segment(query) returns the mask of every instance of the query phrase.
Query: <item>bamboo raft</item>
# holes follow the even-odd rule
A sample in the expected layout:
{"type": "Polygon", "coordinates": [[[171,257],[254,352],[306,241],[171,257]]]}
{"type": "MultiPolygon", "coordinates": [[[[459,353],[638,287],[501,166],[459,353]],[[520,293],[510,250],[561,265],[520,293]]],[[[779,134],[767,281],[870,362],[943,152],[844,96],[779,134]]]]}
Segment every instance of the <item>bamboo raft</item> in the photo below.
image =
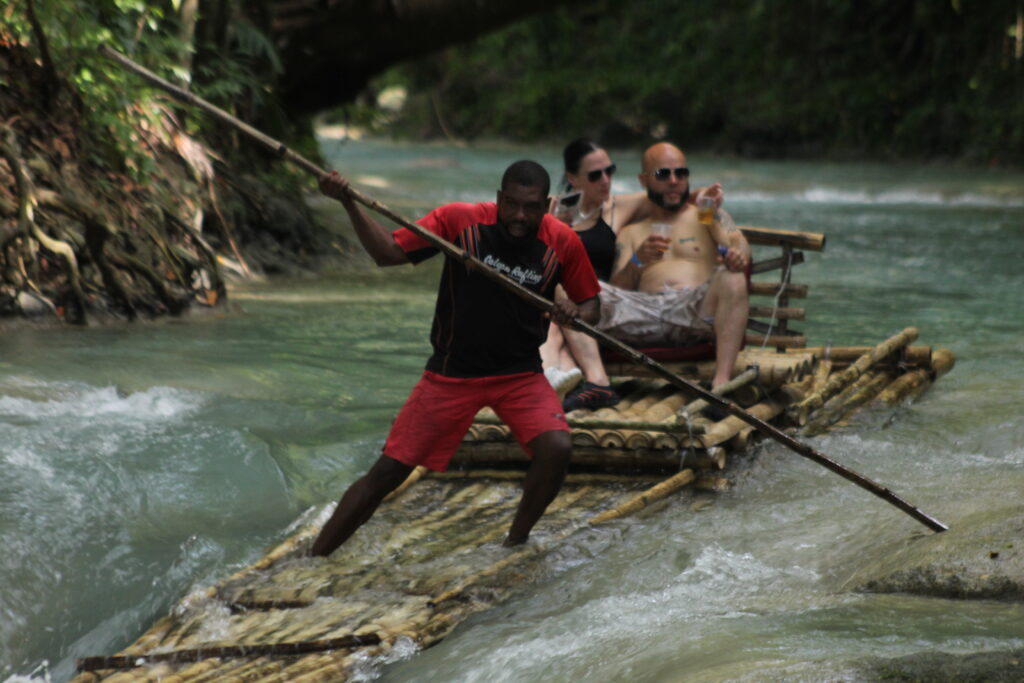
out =
{"type": "MultiPolygon", "coordinates": [[[[329,558],[308,558],[306,552],[332,508],[310,511],[294,525],[288,538],[252,565],[213,586],[187,596],[118,656],[81,658],[76,683],[99,681],[341,681],[390,656],[406,656],[441,640],[471,614],[508,600],[545,571],[547,554],[594,527],[637,513],[685,488],[713,492],[729,490],[729,465],[759,437],[752,427],[733,415],[715,422],[702,416],[703,403],[632,365],[608,365],[622,399],[615,407],[569,413],[574,449],[567,483],[533,531],[529,544],[511,550],[500,546],[518,501],[527,459],[506,428],[487,408],[478,415],[446,473],[436,474],[417,468],[357,534],[329,558]]],[[[787,322],[804,318],[802,309],[790,308],[787,297],[806,297],[807,287],[790,283],[792,267],[804,259],[800,249],[822,250],[825,237],[813,233],[743,228],[752,243],[782,247],[784,257],[753,264],[755,273],[781,270],[778,283],[751,282],[750,295],[774,297],[772,307],[752,306],[752,333],[737,362],[737,374],[721,391],[758,418],[797,434],[814,435],[847,423],[865,406],[892,405],[918,396],[954,365],[951,351],[916,345],[918,331],[910,326],[873,347],[805,347],[802,334],[789,328],[787,322]]],[[[665,363],[686,379],[708,381],[715,370],[712,362],[665,363]]]]}

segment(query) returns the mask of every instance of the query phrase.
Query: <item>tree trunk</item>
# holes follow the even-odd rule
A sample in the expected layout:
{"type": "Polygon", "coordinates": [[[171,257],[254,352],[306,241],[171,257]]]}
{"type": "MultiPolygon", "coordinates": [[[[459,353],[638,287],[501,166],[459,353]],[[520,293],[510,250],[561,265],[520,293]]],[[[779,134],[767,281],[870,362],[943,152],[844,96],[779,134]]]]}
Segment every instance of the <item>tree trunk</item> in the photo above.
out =
{"type": "Polygon", "coordinates": [[[199,0],[184,0],[181,5],[179,16],[180,25],[179,30],[179,38],[185,47],[181,56],[180,62],[184,70],[190,74],[192,71],[192,52],[189,48],[193,46],[195,37],[199,0]]]}

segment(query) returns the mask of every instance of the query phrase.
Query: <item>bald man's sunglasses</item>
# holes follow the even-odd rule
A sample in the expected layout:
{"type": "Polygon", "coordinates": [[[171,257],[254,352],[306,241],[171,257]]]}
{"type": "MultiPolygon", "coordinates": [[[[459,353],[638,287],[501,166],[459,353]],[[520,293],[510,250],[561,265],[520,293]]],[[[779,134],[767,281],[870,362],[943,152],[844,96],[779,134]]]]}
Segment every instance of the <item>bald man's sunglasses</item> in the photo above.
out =
{"type": "Polygon", "coordinates": [[[610,179],[617,170],[615,164],[612,164],[605,168],[590,171],[585,175],[590,183],[597,182],[601,178],[603,174],[607,175],[610,179]]]}
{"type": "Polygon", "coordinates": [[[673,169],[667,168],[660,168],[650,173],[656,180],[663,182],[669,180],[674,173],[676,180],[682,180],[689,177],[689,169],[686,167],[678,167],[673,169]]]}

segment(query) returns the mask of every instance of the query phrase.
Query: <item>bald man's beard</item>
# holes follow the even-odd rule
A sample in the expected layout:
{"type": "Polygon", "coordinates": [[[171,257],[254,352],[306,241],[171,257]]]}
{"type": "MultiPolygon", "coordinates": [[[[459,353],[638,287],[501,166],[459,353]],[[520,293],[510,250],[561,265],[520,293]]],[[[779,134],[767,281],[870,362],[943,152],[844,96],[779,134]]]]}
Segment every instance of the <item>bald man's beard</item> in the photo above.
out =
{"type": "Polygon", "coordinates": [[[661,208],[670,211],[677,211],[681,209],[687,204],[690,194],[689,187],[681,197],[680,202],[671,203],[665,202],[664,193],[658,193],[649,188],[647,190],[647,196],[650,201],[661,208]]]}

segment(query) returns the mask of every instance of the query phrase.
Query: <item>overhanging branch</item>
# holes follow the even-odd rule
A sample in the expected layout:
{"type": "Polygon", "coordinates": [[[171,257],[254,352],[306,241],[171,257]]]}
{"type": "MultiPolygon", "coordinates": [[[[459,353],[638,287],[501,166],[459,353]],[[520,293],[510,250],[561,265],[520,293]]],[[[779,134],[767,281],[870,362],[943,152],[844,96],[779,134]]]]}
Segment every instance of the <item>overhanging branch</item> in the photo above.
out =
{"type": "Polygon", "coordinates": [[[477,0],[338,0],[324,10],[324,3],[311,1],[304,3],[269,2],[272,37],[280,49],[285,68],[279,86],[282,98],[294,112],[311,113],[349,100],[362,90],[372,77],[397,64],[460,43],[468,42],[516,21],[560,5],[574,4],[580,0],[520,0],[516,2],[481,2],[477,0]]]}

